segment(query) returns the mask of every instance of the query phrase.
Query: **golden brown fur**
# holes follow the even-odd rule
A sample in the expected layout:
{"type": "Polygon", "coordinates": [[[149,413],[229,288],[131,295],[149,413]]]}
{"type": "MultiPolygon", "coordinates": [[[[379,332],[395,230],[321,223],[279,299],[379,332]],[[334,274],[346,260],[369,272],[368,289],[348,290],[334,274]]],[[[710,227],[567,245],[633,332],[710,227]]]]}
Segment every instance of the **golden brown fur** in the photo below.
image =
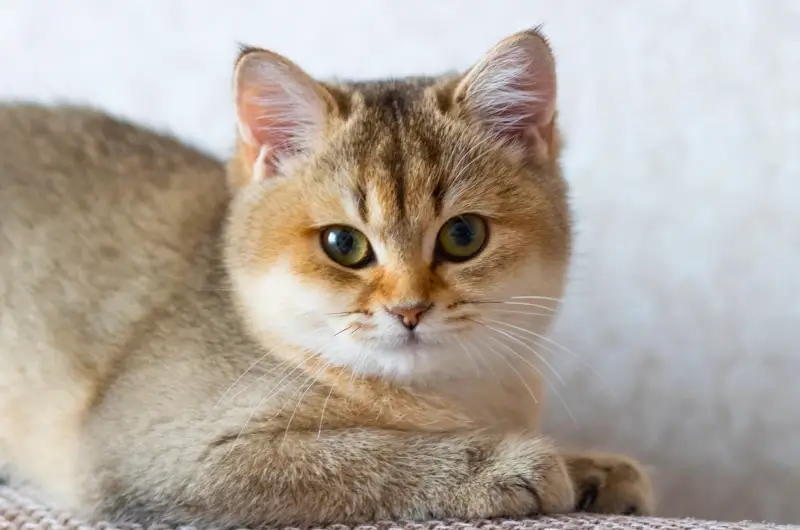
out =
{"type": "Polygon", "coordinates": [[[616,455],[561,454],[537,433],[539,381],[529,338],[545,331],[561,292],[570,248],[570,225],[565,186],[559,171],[552,56],[538,32],[525,32],[507,39],[462,77],[332,85],[315,82],[289,61],[267,51],[245,49],[237,65],[236,88],[240,138],[226,170],[221,163],[172,139],[88,109],[8,105],[0,109],[0,468],[50,501],[95,518],[239,526],[364,521],[372,519],[514,516],[575,510],[649,513],[653,498],[647,476],[634,461],[616,455]],[[440,262],[432,257],[440,223],[467,211],[488,218],[490,234],[483,252],[463,263],[440,262]],[[368,233],[376,255],[375,265],[356,270],[334,264],[320,248],[320,228],[345,223],[368,233]],[[426,302],[418,329],[407,333],[386,310],[426,302]],[[496,311],[499,306],[528,310],[533,302],[543,312],[515,320],[496,311]],[[533,111],[513,115],[523,103],[533,111]]]}

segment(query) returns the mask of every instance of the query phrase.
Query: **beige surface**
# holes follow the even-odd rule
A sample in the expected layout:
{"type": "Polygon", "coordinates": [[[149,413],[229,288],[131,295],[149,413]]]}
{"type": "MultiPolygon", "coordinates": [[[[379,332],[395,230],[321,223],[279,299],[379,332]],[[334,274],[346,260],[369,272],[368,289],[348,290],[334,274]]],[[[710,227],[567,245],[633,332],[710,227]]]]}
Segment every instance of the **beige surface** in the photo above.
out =
{"type": "MultiPolygon", "coordinates": [[[[728,523],[683,519],[640,518],[622,517],[601,517],[589,515],[577,515],[573,516],[545,517],[528,520],[481,521],[468,523],[435,521],[416,523],[400,523],[384,522],[356,527],[359,530],[468,530],[474,528],[485,530],[543,530],[547,529],[560,530],[620,530],[624,529],[647,530],[687,530],[691,529],[712,530],[734,530],[739,529],[756,530],[777,529],[796,530],[800,527],[752,523],[728,523]]],[[[118,527],[128,530],[137,530],[142,528],[132,525],[117,527],[104,523],[89,525],[65,513],[49,510],[8,488],[0,487],[0,530],[113,530],[118,527]]],[[[330,526],[330,530],[349,530],[345,525],[330,526]]],[[[168,526],[158,526],[159,529],[168,530],[168,526]]],[[[190,530],[184,526],[179,530],[190,530]]]]}
{"type": "Polygon", "coordinates": [[[579,227],[576,258],[562,318],[554,336],[594,368],[596,376],[576,356],[557,350],[552,362],[566,381],[564,387],[550,377],[575,419],[553,395],[546,425],[556,438],[579,446],[628,452],[652,465],[662,514],[727,519],[760,519],[800,523],[800,287],[800,0],[304,0],[245,0],[230,2],[114,0],[2,0],[0,10],[0,96],[88,101],[146,123],[169,128],[219,154],[228,152],[233,131],[229,76],[237,40],[270,47],[288,55],[315,74],[368,77],[465,67],[503,35],[543,22],[558,57],[563,121],[567,138],[566,174],[572,185],[579,227]]]}

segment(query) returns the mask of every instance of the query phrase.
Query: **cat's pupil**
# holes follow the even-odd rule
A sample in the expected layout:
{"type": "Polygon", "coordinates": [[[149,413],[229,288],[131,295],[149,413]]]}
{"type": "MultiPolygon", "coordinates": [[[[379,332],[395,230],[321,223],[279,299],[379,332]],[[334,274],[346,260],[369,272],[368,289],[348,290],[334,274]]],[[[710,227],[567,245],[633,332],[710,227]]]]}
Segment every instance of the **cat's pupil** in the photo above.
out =
{"type": "Polygon", "coordinates": [[[355,245],[355,239],[351,231],[340,231],[332,232],[329,236],[329,243],[338,250],[339,253],[344,256],[348,255],[353,249],[355,245]]]}
{"type": "Polygon", "coordinates": [[[463,220],[458,220],[452,224],[450,231],[450,237],[455,244],[461,246],[468,246],[473,240],[475,234],[470,225],[463,220]]]}

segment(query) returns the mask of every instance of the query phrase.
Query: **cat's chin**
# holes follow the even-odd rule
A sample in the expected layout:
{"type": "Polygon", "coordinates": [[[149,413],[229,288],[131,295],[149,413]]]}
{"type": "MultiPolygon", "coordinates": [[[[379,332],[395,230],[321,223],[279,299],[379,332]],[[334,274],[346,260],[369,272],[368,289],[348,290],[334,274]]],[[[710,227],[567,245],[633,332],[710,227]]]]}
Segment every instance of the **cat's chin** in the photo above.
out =
{"type": "Polygon", "coordinates": [[[388,379],[404,383],[422,382],[454,376],[464,364],[460,359],[464,355],[461,349],[455,350],[450,346],[446,346],[435,337],[417,333],[409,333],[372,338],[360,342],[360,345],[352,348],[332,349],[321,352],[326,359],[336,365],[348,368],[358,374],[388,379]]]}
{"type": "Polygon", "coordinates": [[[403,333],[386,337],[373,338],[367,339],[367,342],[378,347],[386,349],[396,349],[402,351],[416,350],[427,344],[430,345],[429,341],[425,340],[420,334],[412,332],[407,333],[403,333]]]}

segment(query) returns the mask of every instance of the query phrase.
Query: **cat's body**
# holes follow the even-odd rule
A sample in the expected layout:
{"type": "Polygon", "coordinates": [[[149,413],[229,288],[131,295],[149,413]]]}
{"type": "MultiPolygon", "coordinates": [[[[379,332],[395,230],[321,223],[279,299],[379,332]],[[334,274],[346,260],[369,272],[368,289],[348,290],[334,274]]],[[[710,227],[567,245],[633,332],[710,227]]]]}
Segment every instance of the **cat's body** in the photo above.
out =
{"type": "Polygon", "coordinates": [[[220,162],[167,138],[86,109],[0,106],[0,468],[50,501],[90,516],[153,522],[249,525],[370,520],[375,518],[478,517],[572,510],[581,497],[585,509],[648,512],[652,501],[646,476],[629,459],[599,455],[560,455],[536,434],[540,380],[525,338],[545,330],[561,288],[569,249],[569,219],[563,182],[557,167],[557,132],[544,132],[535,158],[512,150],[499,156],[479,149],[498,138],[478,134],[448,115],[460,104],[458,79],[331,86],[315,85],[281,58],[250,50],[239,63],[239,96],[258,85],[247,79],[278,65],[277,77],[290,84],[288,106],[248,132],[248,100],[239,100],[241,140],[227,170],[220,162]],[[469,267],[429,263],[442,219],[460,215],[453,203],[491,219],[485,261],[474,259],[469,267]],[[319,250],[318,230],[347,223],[368,234],[374,256],[356,266],[337,267],[319,250]],[[483,324],[505,331],[486,341],[465,327],[480,317],[463,311],[530,293],[505,308],[541,308],[531,324],[492,312],[483,324]],[[302,145],[291,125],[313,126],[315,98],[321,94],[330,115],[320,136],[302,145]],[[488,187],[466,174],[470,165],[477,176],[499,172],[509,177],[488,187]],[[495,285],[482,285],[491,270],[497,269],[495,285]]]}

